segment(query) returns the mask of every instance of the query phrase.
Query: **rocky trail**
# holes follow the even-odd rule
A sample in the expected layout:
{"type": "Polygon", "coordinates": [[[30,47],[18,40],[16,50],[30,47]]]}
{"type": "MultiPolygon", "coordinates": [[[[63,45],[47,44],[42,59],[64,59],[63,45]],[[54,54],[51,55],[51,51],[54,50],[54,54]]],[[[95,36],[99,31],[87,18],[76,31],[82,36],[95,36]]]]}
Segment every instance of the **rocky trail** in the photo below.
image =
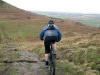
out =
{"type": "MultiPolygon", "coordinates": [[[[26,50],[19,50],[13,49],[9,52],[11,52],[11,51],[19,54],[20,56],[19,57],[14,59],[14,57],[13,57],[9,59],[4,60],[1,62],[0,63],[5,63],[6,64],[6,68],[0,72],[0,75],[49,75],[50,72],[48,72],[50,71],[45,68],[45,63],[41,61],[40,57],[36,54],[33,52],[26,50]]],[[[56,75],[62,75],[60,74],[66,75],[64,74],[63,74],[61,70],[59,69],[57,69],[56,72],[57,72],[56,75]]],[[[5,52],[4,50],[3,52],[5,52]]]]}
{"type": "MultiPolygon", "coordinates": [[[[12,45],[12,46],[8,44],[6,44],[8,49],[0,50],[1,54],[4,54],[4,56],[3,60],[0,60],[0,65],[3,64],[5,64],[5,68],[3,69],[4,68],[0,68],[0,75],[48,75],[48,73],[44,68],[44,62],[42,62],[40,61],[40,57],[36,54],[33,52],[26,50],[20,50],[16,49],[17,46],[12,45]]],[[[3,45],[2,47],[4,47],[3,45]]]]}
{"type": "Polygon", "coordinates": [[[40,61],[38,55],[37,55],[34,53],[27,51],[20,51],[21,56],[19,58],[16,62],[13,63],[13,65],[15,69],[18,74],[16,75],[47,75],[47,72],[43,69],[42,68],[44,64],[41,62],[40,61]]]}

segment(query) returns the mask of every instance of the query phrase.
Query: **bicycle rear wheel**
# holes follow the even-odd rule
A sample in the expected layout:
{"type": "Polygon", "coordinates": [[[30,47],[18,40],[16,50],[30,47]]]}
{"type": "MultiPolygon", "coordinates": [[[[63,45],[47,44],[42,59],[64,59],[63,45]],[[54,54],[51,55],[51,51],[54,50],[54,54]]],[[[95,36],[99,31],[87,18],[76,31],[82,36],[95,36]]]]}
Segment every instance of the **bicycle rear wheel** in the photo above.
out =
{"type": "Polygon", "coordinates": [[[56,68],[55,64],[55,60],[52,54],[52,58],[50,64],[50,75],[55,75],[55,66],[56,68]]]}

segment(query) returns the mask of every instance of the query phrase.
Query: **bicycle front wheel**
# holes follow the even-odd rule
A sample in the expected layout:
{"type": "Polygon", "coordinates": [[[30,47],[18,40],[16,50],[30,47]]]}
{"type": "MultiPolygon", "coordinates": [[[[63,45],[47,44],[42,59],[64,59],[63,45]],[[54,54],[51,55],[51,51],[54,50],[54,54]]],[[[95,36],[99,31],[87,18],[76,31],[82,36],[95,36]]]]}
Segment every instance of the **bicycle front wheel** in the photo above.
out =
{"type": "Polygon", "coordinates": [[[55,65],[53,63],[50,67],[50,75],[55,75],[55,65]]]}

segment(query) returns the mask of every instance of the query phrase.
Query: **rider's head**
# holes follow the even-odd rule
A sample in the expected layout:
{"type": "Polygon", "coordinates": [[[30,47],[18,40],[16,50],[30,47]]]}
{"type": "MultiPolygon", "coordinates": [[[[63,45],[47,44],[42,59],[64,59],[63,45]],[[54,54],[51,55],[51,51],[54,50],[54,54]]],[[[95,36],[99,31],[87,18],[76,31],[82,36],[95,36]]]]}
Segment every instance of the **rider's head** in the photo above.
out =
{"type": "Polygon", "coordinates": [[[48,27],[53,27],[54,21],[52,20],[51,19],[48,23],[48,27]]]}
{"type": "Polygon", "coordinates": [[[54,22],[55,21],[51,20],[47,23],[50,24],[54,24],[54,22]]]}

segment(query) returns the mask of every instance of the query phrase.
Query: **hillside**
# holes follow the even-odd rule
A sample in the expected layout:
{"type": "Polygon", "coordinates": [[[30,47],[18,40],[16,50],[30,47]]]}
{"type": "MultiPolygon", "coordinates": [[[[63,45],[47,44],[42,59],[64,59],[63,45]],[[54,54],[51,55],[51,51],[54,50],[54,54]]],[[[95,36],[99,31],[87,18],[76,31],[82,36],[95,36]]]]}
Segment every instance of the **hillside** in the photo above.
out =
{"type": "Polygon", "coordinates": [[[42,70],[41,65],[42,67],[44,66],[40,59],[43,59],[44,57],[44,50],[43,41],[40,41],[39,36],[40,32],[44,25],[46,25],[50,19],[53,19],[57,25],[61,30],[62,34],[62,38],[61,42],[57,43],[57,55],[58,59],[57,60],[57,67],[61,69],[57,70],[57,74],[59,75],[63,74],[64,75],[99,75],[100,73],[100,32],[100,28],[85,26],[82,24],[78,22],[76,22],[72,20],[65,20],[58,18],[56,18],[48,17],[44,15],[40,15],[36,13],[33,13],[20,9],[8,4],[8,3],[3,2],[3,4],[0,3],[0,75],[5,75],[5,72],[8,75],[24,75],[22,74],[29,75],[27,74],[32,75],[32,73],[36,74],[37,73],[45,75],[42,71],[44,71],[44,67],[42,70]],[[36,56],[36,60],[32,57],[36,56]],[[39,69],[38,70],[33,72],[34,68],[35,70],[39,69]],[[37,53],[39,56],[39,57],[36,55],[37,53]],[[35,65],[35,69],[34,67],[35,65]]]}
{"type": "Polygon", "coordinates": [[[44,16],[37,14],[33,13],[35,14],[33,14],[27,11],[23,10],[20,9],[8,4],[8,3],[3,2],[2,4],[1,2],[0,11],[0,19],[7,19],[12,20],[16,20],[20,19],[18,20],[23,19],[31,19],[29,20],[34,19],[36,20],[39,19],[37,20],[42,19],[40,20],[45,19],[46,21],[47,17],[45,16],[44,16]]]}
{"type": "MultiPolygon", "coordinates": [[[[65,12],[41,12],[41,11],[35,13],[39,13],[39,14],[46,15],[50,17],[61,18],[61,19],[70,19],[70,20],[73,20],[77,22],[79,22],[87,26],[92,26],[92,27],[100,27],[100,14],[83,14],[83,13],[75,13],[73,12],[73,13],[65,13],[65,12]]],[[[31,11],[32,12],[32,11],[31,11]]],[[[35,12],[35,11],[34,12],[35,12]]]]}

